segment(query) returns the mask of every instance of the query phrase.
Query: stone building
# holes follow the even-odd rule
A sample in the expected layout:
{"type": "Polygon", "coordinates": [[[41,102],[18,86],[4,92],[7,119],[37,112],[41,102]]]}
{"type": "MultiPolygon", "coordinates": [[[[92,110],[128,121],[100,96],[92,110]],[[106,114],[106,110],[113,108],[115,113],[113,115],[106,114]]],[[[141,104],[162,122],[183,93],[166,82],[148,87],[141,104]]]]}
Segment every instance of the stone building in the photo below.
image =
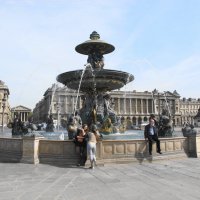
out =
{"type": "Polygon", "coordinates": [[[18,117],[19,120],[20,118],[22,122],[24,122],[28,121],[28,120],[32,111],[31,109],[21,105],[14,107],[11,109],[12,117],[13,120],[15,118],[13,117],[18,117]]]}
{"type": "Polygon", "coordinates": [[[81,108],[81,99],[79,95],[78,99],[76,103],[77,92],[73,90],[71,90],[66,87],[61,87],[57,86],[59,85],[53,84],[51,88],[49,88],[45,91],[43,99],[39,102],[38,102],[33,110],[33,118],[35,123],[39,123],[46,122],[49,115],[51,114],[55,120],[56,120],[60,122],[63,120],[67,120],[70,115],[74,112],[76,106],[76,110],[81,108]]]}
{"type": "MultiPolygon", "coordinates": [[[[146,91],[144,92],[128,91],[114,91],[110,92],[112,99],[113,104],[113,108],[118,116],[130,119],[133,125],[138,125],[148,121],[148,118],[151,113],[153,113],[158,117],[162,112],[163,108],[168,109],[176,125],[181,125],[180,104],[180,96],[175,90],[173,93],[169,92],[161,93],[155,90],[151,92],[146,91]]],[[[82,105],[81,94],[77,95],[76,91],[68,89],[67,87],[60,87],[53,83],[52,87],[47,89],[42,100],[36,104],[36,106],[33,111],[33,117],[35,123],[41,123],[46,121],[48,115],[52,114],[54,119],[56,119],[59,123],[63,120],[67,120],[67,119],[75,110],[80,109],[82,105]]]]}
{"type": "Polygon", "coordinates": [[[134,90],[135,91],[115,91],[111,92],[111,95],[114,100],[114,105],[115,105],[114,109],[117,113],[117,115],[122,116],[126,118],[130,118],[132,121],[133,125],[136,125],[141,124],[148,121],[150,114],[154,114],[157,118],[162,114],[163,109],[165,109],[169,110],[169,114],[171,115],[173,119],[175,124],[179,124],[180,120],[179,101],[180,96],[178,93],[174,92],[172,93],[168,91],[164,93],[165,92],[159,92],[155,90],[152,92],[147,91],[143,92],[138,92],[134,90]]]}
{"type": "Polygon", "coordinates": [[[0,80],[0,123],[1,127],[2,125],[6,126],[11,119],[11,111],[10,106],[8,100],[9,95],[10,93],[8,88],[3,81],[0,80]]]}
{"type": "Polygon", "coordinates": [[[180,107],[181,121],[181,125],[183,125],[187,123],[192,124],[194,124],[194,118],[197,114],[200,107],[200,99],[195,99],[191,98],[185,99],[187,98],[184,98],[180,100],[180,107]]]}
{"type": "Polygon", "coordinates": [[[196,116],[194,116],[194,125],[198,127],[200,127],[200,107],[198,110],[198,114],[197,112],[196,116]]]}

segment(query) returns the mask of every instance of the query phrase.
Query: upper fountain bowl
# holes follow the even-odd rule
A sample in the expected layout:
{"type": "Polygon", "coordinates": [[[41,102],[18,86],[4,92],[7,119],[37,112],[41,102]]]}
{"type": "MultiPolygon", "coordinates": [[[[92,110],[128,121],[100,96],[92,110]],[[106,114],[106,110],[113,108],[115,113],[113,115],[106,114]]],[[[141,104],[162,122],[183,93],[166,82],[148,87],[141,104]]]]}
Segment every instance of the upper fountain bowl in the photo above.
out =
{"type": "Polygon", "coordinates": [[[78,45],[75,49],[78,53],[82,54],[87,55],[91,54],[93,52],[97,52],[102,55],[110,53],[114,51],[115,49],[115,47],[113,45],[106,42],[102,40],[100,40],[100,35],[95,31],[93,31],[90,35],[90,40],[88,40],[78,45]]]}
{"type": "MultiPolygon", "coordinates": [[[[104,92],[119,89],[128,83],[134,80],[134,76],[131,74],[121,71],[104,69],[98,70],[88,70],[86,69],[83,76],[80,88],[80,91],[85,92],[90,92],[88,93],[95,91],[104,92]]],[[[71,71],[63,73],[57,76],[57,81],[62,83],[71,89],[78,90],[81,77],[83,70],[78,70],[74,71],[71,71]]]]}

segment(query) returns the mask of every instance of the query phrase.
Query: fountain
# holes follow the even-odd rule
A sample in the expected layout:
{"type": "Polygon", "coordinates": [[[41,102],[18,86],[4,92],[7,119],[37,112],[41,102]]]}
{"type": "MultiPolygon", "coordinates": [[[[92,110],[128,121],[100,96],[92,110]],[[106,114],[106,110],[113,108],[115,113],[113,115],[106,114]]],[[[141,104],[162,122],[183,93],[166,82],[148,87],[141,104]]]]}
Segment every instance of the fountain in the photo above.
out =
{"type": "MultiPolygon", "coordinates": [[[[88,56],[87,63],[84,69],[66,72],[57,76],[57,80],[68,87],[77,91],[77,98],[79,95],[79,90],[82,94],[83,103],[82,108],[78,111],[76,110],[77,100],[76,101],[75,109],[68,127],[71,125],[71,132],[68,131],[68,139],[65,138],[65,132],[53,132],[53,124],[52,119],[49,119],[47,130],[48,132],[43,131],[37,132],[33,131],[21,137],[13,138],[8,138],[3,135],[0,138],[0,145],[1,160],[5,162],[16,162],[31,163],[35,164],[40,163],[58,165],[68,165],[73,166],[77,163],[79,156],[73,143],[74,133],[78,127],[73,125],[79,121],[79,125],[86,122],[88,125],[97,124],[101,133],[108,134],[103,136],[103,140],[98,141],[97,146],[97,163],[103,165],[107,163],[118,163],[137,162],[141,163],[145,160],[152,162],[153,157],[149,157],[147,143],[143,137],[144,135],[142,130],[134,131],[128,131],[122,134],[111,134],[115,132],[125,132],[125,127],[129,124],[124,118],[118,119],[112,106],[113,104],[111,97],[108,92],[122,87],[134,79],[133,75],[120,71],[104,69],[104,60],[103,55],[114,51],[114,46],[101,40],[98,32],[93,32],[90,36],[91,39],[75,47],[77,52],[88,56]],[[82,123],[78,115],[81,115],[82,123]],[[43,138],[40,133],[45,136],[43,138]]],[[[187,156],[193,156],[200,157],[200,137],[196,134],[187,134],[192,132],[188,129],[184,130],[186,138],[181,135],[172,135],[176,137],[160,138],[162,152],[167,154],[167,159],[184,158],[187,156]]],[[[18,134],[18,122],[16,118],[13,131],[18,134]]],[[[164,159],[164,156],[155,156],[155,160],[164,159]]],[[[166,121],[166,117],[163,117],[163,124],[167,125],[166,121]]],[[[153,155],[156,155],[156,149],[153,145],[153,155]]]]}
{"type": "Polygon", "coordinates": [[[84,70],[78,70],[66,72],[61,74],[57,76],[57,81],[62,83],[68,87],[68,88],[80,91],[84,94],[82,97],[83,101],[83,105],[80,111],[80,115],[82,119],[83,123],[90,125],[95,123],[99,128],[100,132],[107,134],[113,133],[118,131],[123,132],[124,130],[123,125],[120,125],[117,119],[116,113],[112,108],[112,103],[111,98],[108,92],[113,91],[111,90],[119,89],[128,83],[134,80],[134,76],[128,73],[121,71],[114,70],[104,69],[104,55],[113,52],[115,48],[114,46],[100,39],[100,35],[94,30],[90,36],[90,40],[88,40],[78,45],[75,49],[78,53],[83,54],[88,56],[87,63],[84,70]]]}

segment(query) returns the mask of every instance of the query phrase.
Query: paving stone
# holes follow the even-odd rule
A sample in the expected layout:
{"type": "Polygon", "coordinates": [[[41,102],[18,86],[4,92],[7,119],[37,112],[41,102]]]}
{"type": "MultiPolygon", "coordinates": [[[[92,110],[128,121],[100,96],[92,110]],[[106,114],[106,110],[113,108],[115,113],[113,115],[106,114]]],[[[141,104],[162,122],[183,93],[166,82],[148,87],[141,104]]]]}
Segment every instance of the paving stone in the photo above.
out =
{"type": "Polygon", "coordinates": [[[25,200],[69,200],[75,200],[79,199],[84,200],[113,200],[130,200],[134,199],[141,200],[145,199],[154,200],[185,200],[199,200],[200,192],[199,188],[200,182],[200,159],[196,158],[185,158],[187,159],[157,161],[150,163],[147,162],[139,164],[134,163],[128,164],[111,164],[103,166],[99,166],[92,170],[84,168],[73,168],[57,167],[50,165],[44,165],[40,164],[36,165],[16,163],[0,163],[0,200],[10,200],[14,199],[25,200]]]}

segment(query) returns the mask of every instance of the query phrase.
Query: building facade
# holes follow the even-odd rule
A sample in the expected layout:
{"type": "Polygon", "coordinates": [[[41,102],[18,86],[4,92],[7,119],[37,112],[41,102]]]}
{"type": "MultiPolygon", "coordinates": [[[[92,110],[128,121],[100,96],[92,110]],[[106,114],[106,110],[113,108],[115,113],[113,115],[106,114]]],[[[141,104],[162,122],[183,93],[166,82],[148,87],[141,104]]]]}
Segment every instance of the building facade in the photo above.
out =
{"type": "Polygon", "coordinates": [[[0,126],[6,126],[9,122],[11,119],[11,109],[8,101],[9,95],[10,93],[8,88],[3,81],[0,80],[0,126]]]}
{"type": "Polygon", "coordinates": [[[35,108],[33,110],[33,118],[35,123],[39,123],[46,122],[49,115],[52,115],[54,119],[60,122],[63,120],[67,120],[69,116],[73,113],[75,109],[80,109],[82,104],[81,103],[81,98],[79,95],[77,100],[77,92],[73,90],[71,90],[66,87],[58,87],[58,85],[54,84],[53,83],[52,87],[47,89],[42,100],[36,104],[35,108]]]}
{"type": "Polygon", "coordinates": [[[22,121],[23,122],[24,122],[28,121],[32,111],[31,109],[21,105],[14,107],[11,109],[12,116],[12,120],[13,119],[16,117],[22,121]]]}
{"type": "Polygon", "coordinates": [[[181,124],[184,125],[187,123],[192,124],[196,125],[195,124],[195,123],[194,119],[197,114],[200,107],[200,99],[196,99],[188,98],[189,99],[184,98],[180,100],[180,108],[181,120],[181,124]]]}
{"type": "MultiPolygon", "coordinates": [[[[143,92],[139,92],[135,91],[115,91],[109,92],[112,98],[112,102],[113,108],[118,116],[127,119],[131,120],[133,125],[139,125],[148,121],[150,114],[154,114],[158,118],[162,113],[163,109],[168,110],[170,115],[171,115],[175,125],[182,125],[181,106],[182,101],[180,99],[180,95],[176,91],[172,92],[167,91],[162,93],[155,90],[152,92],[147,91],[143,92]]],[[[59,122],[62,120],[67,120],[70,115],[76,110],[80,109],[82,106],[81,94],[77,95],[76,91],[68,89],[67,87],[60,87],[55,84],[51,86],[53,87],[47,89],[42,100],[36,104],[36,106],[33,111],[33,118],[35,123],[40,123],[45,122],[50,114],[59,122]]]]}
{"type": "Polygon", "coordinates": [[[198,127],[200,127],[200,109],[199,107],[198,112],[194,118],[194,125],[198,127]]]}

